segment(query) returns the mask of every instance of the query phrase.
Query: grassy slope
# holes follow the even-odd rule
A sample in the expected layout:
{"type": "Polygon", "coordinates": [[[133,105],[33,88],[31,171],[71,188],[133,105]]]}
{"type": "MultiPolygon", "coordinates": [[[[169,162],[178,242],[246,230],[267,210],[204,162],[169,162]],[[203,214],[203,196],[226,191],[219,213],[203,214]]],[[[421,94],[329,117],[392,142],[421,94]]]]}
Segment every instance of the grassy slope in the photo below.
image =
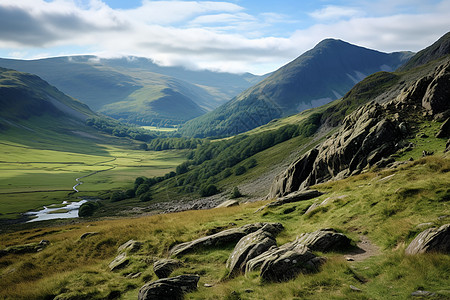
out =
{"type": "Polygon", "coordinates": [[[430,222],[427,226],[438,226],[449,221],[441,216],[450,214],[448,203],[450,181],[448,174],[450,167],[450,159],[436,156],[412,162],[395,170],[375,171],[340,181],[315,186],[326,194],[316,199],[291,204],[254,213],[264,203],[258,202],[231,208],[189,212],[109,221],[91,221],[56,227],[32,228],[0,236],[0,248],[47,239],[51,241],[51,246],[39,253],[7,256],[0,258],[0,271],[3,276],[0,286],[0,297],[8,299],[41,299],[62,293],[93,298],[104,298],[119,292],[123,299],[135,299],[139,288],[146,282],[156,279],[151,266],[154,258],[165,256],[170,245],[203,236],[218,226],[239,226],[247,223],[261,221],[281,222],[287,229],[277,237],[278,245],[293,240],[298,234],[331,226],[345,233],[356,242],[363,234],[381,248],[381,254],[361,262],[348,262],[344,260],[345,253],[334,253],[324,254],[329,259],[319,274],[303,275],[288,283],[270,284],[261,282],[255,272],[246,277],[239,276],[231,280],[222,280],[226,273],[225,262],[233,246],[199,251],[180,258],[185,265],[172,274],[195,273],[201,275],[198,291],[187,295],[187,299],[237,299],[236,293],[242,299],[395,299],[404,299],[418,289],[428,290],[450,297],[448,286],[450,270],[450,256],[436,254],[407,257],[403,253],[404,248],[423,227],[419,229],[418,224],[430,222]],[[107,271],[107,265],[115,257],[117,247],[131,238],[144,241],[144,247],[132,259],[132,263],[123,270],[114,273],[107,271]],[[335,200],[313,214],[305,216],[304,211],[314,202],[337,196],[346,196],[335,200]],[[98,235],[79,241],[81,233],[96,231],[98,235]],[[138,279],[128,279],[123,276],[132,272],[143,272],[138,279]],[[351,290],[348,285],[353,285],[361,289],[359,293],[351,290]],[[213,284],[212,288],[204,287],[204,283],[213,284]]]}

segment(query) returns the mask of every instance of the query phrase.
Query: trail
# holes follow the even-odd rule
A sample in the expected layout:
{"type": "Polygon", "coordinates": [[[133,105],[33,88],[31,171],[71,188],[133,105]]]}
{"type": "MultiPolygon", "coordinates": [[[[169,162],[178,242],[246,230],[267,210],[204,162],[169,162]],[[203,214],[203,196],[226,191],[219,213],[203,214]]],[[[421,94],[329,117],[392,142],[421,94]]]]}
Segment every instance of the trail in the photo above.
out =
{"type": "Polygon", "coordinates": [[[370,257],[375,256],[381,253],[380,248],[376,245],[371,242],[366,236],[362,235],[361,234],[360,239],[361,240],[357,244],[358,249],[355,250],[344,255],[347,260],[350,261],[362,261],[370,257]]]}

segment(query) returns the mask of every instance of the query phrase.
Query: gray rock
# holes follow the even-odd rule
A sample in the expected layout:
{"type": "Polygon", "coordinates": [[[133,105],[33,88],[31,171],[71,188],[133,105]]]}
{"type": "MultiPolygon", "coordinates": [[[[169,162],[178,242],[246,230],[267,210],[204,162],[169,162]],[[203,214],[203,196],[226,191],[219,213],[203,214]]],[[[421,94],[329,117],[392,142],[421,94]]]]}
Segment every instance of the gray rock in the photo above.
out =
{"type": "Polygon", "coordinates": [[[206,236],[192,241],[176,245],[169,250],[169,256],[179,256],[198,249],[208,247],[217,247],[222,245],[226,245],[232,243],[237,243],[241,238],[250,233],[256,231],[261,228],[268,223],[256,223],[252,224],[248,224],[238,228],[233,228],[222,231],[215,234],[206,236]]]}
{"type": "Polygon", "coordinates": [[[42,240],[38,243],[32,243],[21,245],[16,245],[8,247],[2,250],[0,250],[0,257],[4,256],[8,254],[19,254],[32,253],[39,252],[46,248],[50,243],[48,240],[42,240]]]}
{"type": "Polygon", "coordinates": [[[267,207],[273,207],[280,206],[284,204],[302,201],[309,200],[320,196],[324,194],[323,193],[316,190],[301,190],[303,191],[298,191],[291,193],[276,200],[264,206],[257,210],[259,211],[267,207]]]}
{"type": "Polygon", "coordinates": [[[338,199],[342,199],[348,196],[344,195],[340,195],[342,196],[330,197],[326,198],[326,199],[319,203],[320,202],[313,203],[307,210],[304,214],[306,215],[311,213],[312,212],[316,209],[327,205],[338,199]]]}
{"type": "Polygon", "coordinates": [[[450,63],[445,64],[447,65],[442,65],[436,72],[435,76],[431,82],[428,86],[424,96],[422,100],[422,106],[427,110],[430,115],[434,115],[445,112],[450,109],[450,104],[448,100],[450,97],[450,63]]]}
{"type": "Polygon", "coordinates": [[[349,285],[350,289],[357,292],[362,292],[362,290],[352,285],[349,285]]]}
{"type": "Polygon", "coordinates": [[[405,251],[406,254],[411,255],[422,253],[433,252],[450,253],[450,224],[446,224],[438,228],[431,228],[427,229],[419,234],[408,246],[405,251]]]}
{"type": "Polygon", "coordinates": [[[247,262],[251,259],[263,253],[272,247],[276,246],[276,242],[275,235],[282,229],[282,225],[275,227],[271,224],[267,224],[262,228],[255,232],[249,234],[245,236],[239,241],[230,255],[227,261],[226,266],[229,271],[230,276],[231,276],[239,272],[245,271],[245,267],[247,262]]]}
{"type": "Polygon", "coordinates": [[[125,267],[129,264],[129,258],[128,258],[126,253],[120,253],[120,254],[116,256],[116,258],[112,261],[111,261],[109,265],[110,271],[116,271],[125,267]]]}
{"type": "Polygon", "coordinates": [[[80,237],[80,240],[82,240],[88,237],[89,237],[99,234],[99,232],[85,232],[87,233],[83,233],[80,237]]]}
{"type": "Polygon", "coordinates": [[[169,277],[172,272],[177,268],[180,266],[180,262],[178,260],[170,259],[163,259],[156,261],[153,266],[154,272],[158,277],[159,278],[165,278],[169,277]]]}
{"type": "Polygon", "coordinates": [[[235,200],[227,200],[223,202],[217,206],[215,207],[217,208],[221,208],[228,207],[237,206],[239,205],[239,201],[235,200]]]}
{"type": "Polygon", "coordinates": [[[343,234],[337,232],[333,229],[323,229],[309,233],[304,233],[297,238],[297,242],[306,246],[310,249],[314,251],[328,252],[329,251],[346,249],[346,248],[350,247],[351,240],[343,234]]]}
{"type": "Polygon", "coordinates": [[[168,278],[161,279],[153,282],[147,283],[139,289],[138,300],[148,300],[152,299],[163,300],[179,300],[183,299],[185,293],[193,291],[197,289],[197,285],[200,278],[198,275],[181,275],[176,277],[168,278]]]}
{"type": "Polygon", "coordinates": [[[246,270],[250,271],[260,265],[261,274],[260,275],[263,280],[273,282],[277,282],[286,281],[294,278],[301,273],[308,273],[317,272],[322,260],[314,255],[307,247],[295,241],[294,242],[286,244],[277,249],[270,250],[255,258],[247,263],[246,270]]]}
{"type": "Polygon", "coordinates": [[[425,291],[419,290],[414,292],[413,293],[412,291],[411,296],[416,297],[434,297],[436,294],[432,292],[428,291],[425,291]]]}
{"type": "Polygon", "coordinates": [[[128,253],[132,253],[136,252],[141,249],[142,245],[143,245],[142,242],[139,242],[134,240],[130,240],[118,247],[118,252],[121,253],[125,252],[128,253]]]}

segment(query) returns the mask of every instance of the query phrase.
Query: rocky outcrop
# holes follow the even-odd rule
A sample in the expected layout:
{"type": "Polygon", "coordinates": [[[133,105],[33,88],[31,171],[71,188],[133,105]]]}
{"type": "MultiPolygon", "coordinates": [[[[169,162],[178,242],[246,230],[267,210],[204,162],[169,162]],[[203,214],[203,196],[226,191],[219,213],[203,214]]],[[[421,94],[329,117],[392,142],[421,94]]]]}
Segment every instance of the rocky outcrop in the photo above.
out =
{"type": "Polygon", "coordinates": [[[333,229],[323,229],[308,233],[304,233],[298,237],[297,242],[306,246],[310,249],[314,251],[329,252],[327,251],[341,250],[350,247],[351,240],[348,237],[341,233],[339,233],[333,229]]]}
{"type": "Polygon", "coordinates": [[[274,207],[289,203],[303,201],[315,198],[320,196],[324,194],[323,193],[316,190],[304,190],[302,191],[297,191],[277,199],[274,201],[264,206],[263,208],[268,207],[274,207]]]}
{"type": "Polygon", "coordinates": [[[83,240],[87,238],[92,236],[97,235],[100,233],[98,232],[85,232],[87,233],[83,233],[80,237],[80,240],[83,240]]]}
{"type": "Polygon", "coordinates": [[[184,294],[193,291],[197,289],[197,285],[200,278],[198,275],[181,275],[176,277],[168,278],[161,279],[153,282],[147,283],[139,289],[138,300],[148,300],[152,299],[165,300],[180,300],[184,298],[184,294]]]}
{"type": "Polygon", "coordinates": [[[245,271],[245,264],[251,259],[263,253],[272,247],[276,246],[276,241],[275,237],[283,228],[282,224],[277,223],[275,224],[267,224],[262,228],[245,236],[238,242],[227,261],[226,266],[229,271],[230,276],[231,276],[239,272],[245,271]]]}
{"type": "Polygon", "coordinates": [[[443,138],[450,137],[450,118],[447,118],[442,124],[437,134],[436,135],[437,138],[443,138]]]}
{"type": "Polygon", "coordinates": [[[0,250],[0,257],[4,256],[8,254],[18,254],[33,253],[42,251],[46,247],[51,243],[47,240],[42,240],[38,243],[33,243],[21,245],[16,245],[8,247],[4,249],[0,250]]]}
{"type": "Polygon", "coordinates": [[[256,231],[261,228],[265,225],[270,223],[256,223],[252,224],[248,224],[238,228],[234,228],[225,230],[212,235],[207,236],[188,242],[176,245],[169,250],[169,256],[179,256],[198,249],[208,247],[215,247],[232,243],[236,243],[243,237],[248,234],[256,231]]]}
{"type": "Polygon", "coordinates": [[[409,255],[431,252],[450,253],[450,224],[446,224],[438,228],[430,228],[420,233],[409,245],[404,252],[409,255]]]}
{"type": "Polygon", "coordinates": [[[299,190],[303,190],[312,185],[324,182],[332,179],[336,180],[359,173],[365,168],[394,153],[398,146],[398,142],[404,137],[404,130],[401,125],[401,120],[399,116],[391,115],[389,107],[375,103],[371,103],[362,107],[344,119],[343,125],[338,132],[329,138],[318,148],[307,153],[295,162],[282,174],[277,176],[268,197],[282,196],[299,190]]]}
{"type": "Polygon", "coordinates": [[[134,240],[130,240],[118,247],[118,254],[114,259],[108,266],[110,269],[110,271],[115,271],[121,269],[122,269],[128,265],[130,261],[129,258],[129,254],[136,252],[142,247],[142,243],[134,240]]]}
{"type": "Polygon", "coordinates": [[[318,268],[323,261],[313,254],[307,247],[296,240],[292,242],[285,244],[278,248],[275,247],[248,261],[245,269],[246,273],[255,270],[260,269],[260,275],[263,280],[275,282],[286,281],[294,278],[301,273],[309,273],[318,271],[318,268]]]}
{"type": "Polygon", "coordinates": [[[162,259],[155,261],[153,266],[154,272],[157,276],[159,278],[166,278],[170,276],[170,275],[174,270],[180,266],[180,262],[178,260],[170,259],[162,259]]]}
{"type": "Polygon", "coordinates": [[[434,77],[428,86],[422,100],[422,106],[426,109],[428,114],[433,116],[442,113],[446,112],[450,107],[450,100],[449,102],[450,94],[450,63],[441,66],[437,69],[434,77]]]}

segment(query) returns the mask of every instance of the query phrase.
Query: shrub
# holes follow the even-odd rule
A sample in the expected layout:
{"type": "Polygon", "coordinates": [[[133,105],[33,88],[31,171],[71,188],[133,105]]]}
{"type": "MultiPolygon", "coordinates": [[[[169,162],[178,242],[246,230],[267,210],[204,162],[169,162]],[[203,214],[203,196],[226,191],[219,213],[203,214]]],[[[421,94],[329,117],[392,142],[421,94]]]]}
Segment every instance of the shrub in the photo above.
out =
{"type": "Polygon", "coordinates": [[[214,195],[218,193],[218,190],[216,186],[212,184],[211,184],[206,187],[202,188],[200,191],[200,195],[203,197],[211,196],[214,195]]]}
{"type": "Polygon", "coordinates": [[[111,194],[110,199],[110,201],[113,202],[115,202],[123,200],[127,198],[127,195],[122,191],[115,191],[111,194]]]}
{"type": "Polygon", "coordinates": [[[141,184],[136,190],[135,196],[136,195],[138,197],[143,194],[147,192],[149,189],[149,185],[147,184],[141,184]]]}
{"type": "Polygon", "coordinates": [[[99,208],[100,204],[97,202],[86,202],[80,206],[78,214],[79,214],[79,217],[85,217],[92,216],[95,210],[99,208]]]}
{"type": "Polygon", "coordinates": [[[238,176],[244,174],[247,170],[244,166],[241,166],[237,167],[235,171],[235,175],[238,176]]]}
{"type": "Polygon", "coordinates": [[[231,198],[233,199],[237,198],[242,197],[242,195],[239,190],[238,187],[234,187],[233,192],[232,190],[231,198]]]}
{"type": "Polygon", "coordinates": [[[153,198],[151,192],[148,191],[144,193],[145,194],[140,195],[139,200],[142,202],[147,202],[152,200],[153,198]]]}

